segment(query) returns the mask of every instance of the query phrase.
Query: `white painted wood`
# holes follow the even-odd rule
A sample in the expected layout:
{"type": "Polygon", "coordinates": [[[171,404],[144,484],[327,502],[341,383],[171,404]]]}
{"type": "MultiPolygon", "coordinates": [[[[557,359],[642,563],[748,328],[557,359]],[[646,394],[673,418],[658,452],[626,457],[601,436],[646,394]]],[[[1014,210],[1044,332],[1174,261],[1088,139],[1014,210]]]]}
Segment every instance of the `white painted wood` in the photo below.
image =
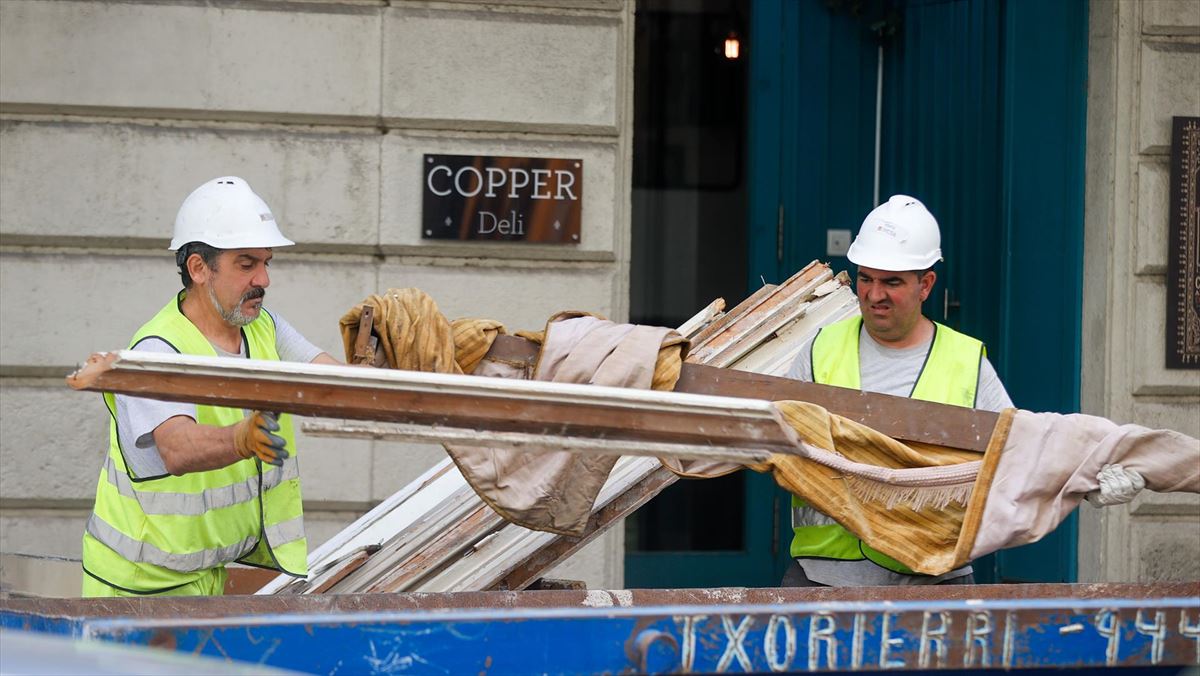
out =
{"type": "Polygon", "coordinates": [[[775,451],[760,448],[720,445],[705,446],[682,443],[668,443],[644,440],[600,439],[567,435],[536,434],[440,426],[434,427],[420,425],[347,421],[343,423],[308,423],[302,428],[308,434],[349,438],[364,438],[423,443],[441,443],[473,447],[502,447],[513,450],[531,452],[564,451],[583,455],[604,456],[621,455],[625,456],[668,457],[692,460],[712,460],[746,464],[766,460],[773,452],[794,453],[795,449],[790,447],[774,447],[775,451]]]}
{"type": "Polygon", "coordinates": [[[112,370],[171,376],[204,376],[222,379],[347,388],[382,389],[409,394],[436,394],[456,398],[460,404],[469,404],[484,399],[498,399],[508,403],[545,402],[586,408],[623,409],[642,413],[657,412],[669,415],[684,414],[717,416],[738,415],[760,419],[773,417],[769,402],[742,398],[546,381],[521,380],[386,369],[373,369],[350,366],[252,360],[233,360],[216,357],[140,352],[121,349],[108,367],[112,370]]]}
{"type": "Polygon", "coordinates": [[[398,531],[408,526],[427,510],[465,486],[466,482],[452,461],[446,458],[379,504],[308,555],[309,580],[302,580],[281,574],[259,590],[256,594],[273,594],[289,588],[320,586],[316,576],[323,570],[330,569],[338,560],[371,545],[382,545],[398,531]]]}
{"type": "Polygon", "coordinates": [[[777,330],[774,339],[764,343],[729,366],[736,370],[772,375],[785,375],[802,346],[813,338],[820,327],[849,316],[858,315],[857,297],[846,287],[841,287],[827,295],[809,302],[803,314],[777,330]]]}
{"type": "Polygon", "coordinates": [[[749,341],[749,337],[762,329],[764,325],[781,312],[788,312],[787,308],[804,301],[806,295],[810,295],[825,281],[833,278],[827,268],[815,278],[802,286],[783,284],[777,287],[760,301],[757,306],[749,310],[731,324],[694,351],[688,361],[716,366],[719,355],[734,352],[739,356],[751,351],[770,335],[763,335],[758,341],[749,341]],[[769,302],[775,305],[769,309],[761,309],[769,302]]]}
{"type": "Polygon", "coordinates": [[[393,571],[396,563],[407,561],[438,541],[449,529],[482,507],[482,503],[471,487],[464,482],[453,493],[438,501],[432,501],[426,510],[405,510],[407,516],[417,513],[416,518],[396,530],[396,534],[383,544],[383,548],[336,587],[346,586],[367,589],[393,571]]]}
{"type": "Polygon", "coordinates": [[[677,332],[683,337],[688,338],[694,335],[701,329],[708,324],[721,316],[725,307],[725,300],[722,298],[717,298],[691,318],[678,327],[677,332]]]}
{"type": "MultiPolygon", "coordinates": [[[[435,592],[489,589],[502,579],[522,561],[563,536],[508,524],[494,535],[476,544],[469,554],[453,562],[436,576],[407,591],[422,592],[435,592]]],[[[653,459],[627,457],[618,461],[598,496],[592,511],[599,510],[624,493],[628,489],[659,469],[659,463],[653,459]]]]}
{"type": "Polygon", "coordinates": [[[827,270],[826,273],[798,288],[785,301],[761,316],[754,326],[740,331],[738,338],[705,357],[705,363],[712,366],[727,367],[771,339],[775,332],[802,315],[806,310],[814,293],[827,282],[833,281],[827,270]]]}

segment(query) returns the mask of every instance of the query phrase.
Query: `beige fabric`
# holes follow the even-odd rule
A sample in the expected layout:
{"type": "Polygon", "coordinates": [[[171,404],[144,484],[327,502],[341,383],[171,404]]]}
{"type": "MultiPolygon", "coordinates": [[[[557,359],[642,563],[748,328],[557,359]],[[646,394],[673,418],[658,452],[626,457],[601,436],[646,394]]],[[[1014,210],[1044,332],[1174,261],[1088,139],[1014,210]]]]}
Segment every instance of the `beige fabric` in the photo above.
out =
{"type": "Polygon", "coordinates": [[[1160,492],[1183,492],[1200,493],[1200,440],[1169,430],[1154,430],[1133,424],[1120,425],[1103,418],[1081,414],[1067,415],[1018,411],[999,457],[994,477],[980,518],[980,526],[969,556],[974,559],[997,550],[1037,541],[1055,528],[1076,507],[1086,494],[1099,488],[1098,473],[1105,464],[1117,463],[1142,475],[1148,489],[1160,492]]]}
{"type": "MultiPolygon", "coordinates": [[[[593,457],[564,452],[536,453],[503,449],[464,449],[446,447],[477,493],[508,520],[528,528],[570,535],[581,535],[585,530],[595,499],[619,456],[593,457]]],[[[662,389],[671,389],[678,377],[684,340],[671,329],[619,324],[581,313],[560,313],[549,321],[534,377],[540,380],[648,389],[655,381],[663,384],[662,389]]]]}
{"type": "MultiPolygon", "coordinates": [[[[806,402],[784,401],[774,404],[801,441],[801,455],[776,454],[753,470],[772,473],[778,485],[810,502],[819,511],[830,516],[876,550],[886,553],[919,573],[938,575],[960,567],[955,558],[969,499],[984,464],[980,453],[931,445],[902,443],[863,425],[806,402]]],[[[1005,426],[998,425],[998,431],[1002,437],[1005,426]]]]}
{"type": "MultiPolygon", "coordinates": [[[[649,331],[666,336],[655,354],[647,352],[639,354],[632,361],[629,346],[625,347],[620,355],[611,355],[605,362],[608,375],[593,376],[580,367],[585,354],[595,352],[586,347],[574,348],[575,343],[587,333],[581,327],[601,328],[600,324],[566,322],[566,320],[588,317],[599,320],[611,328],[602,328],[602,335],[614,335],[610,332],[621,333],[633,325],[616,325],[595,314],[578,311],[563,311],[551,316],[543,332],[518,331],[515,335],[529,340],[543,347],[534,371],[559,370],[557,365],[542,366],[547,361],[556,364],[567,359],[565,352],[579,352],[570,362],[570,368],[578,374],[578,380],[565,378],[560,382],[588,382],[647,389],[643,383],[645,367],[652,366],[648,389],[671,392],[679,378],[683,361],[687,354],[688,342],[671,329],[644,326],[638,327],[640,331],[649,331]],[[624,364],[626,368],[637,369],[638,376],[631,374],[623,379],[629,381],[630,385],[615,385],[620,378],[613,378],[613,369],[618,364],[624,364]],[[546,336],[551,326],[556,327],[555,345],[551,346],[547,360],[546,336]],[[639,379],[637,384],[631,383],[634,377],[639,379]]],[[[550,379],[534,375],[535,379],[550,379]]],[[[594,343],[599,337],[591,337],[594,343]]]]}
{"type": "Polygon", "coordinates": [[[374,308],[372,324],[390,367],[395,369],[446,373],[471,373],[490,347],[496,336],[505,333],[504,325],[493,320],[479,319],[463,319],[450,323],[440,311],[436,303],[428,294],[416,288],[390,289],[383,295],[372,295],[357,304],[339,320],[347,362],[353,361],[354,350],[363,304],[374,308]]]}
{"type": "MultiPolygon", "coordinates": [[[[617,458],[585,458],[566,452],[536,453],[446,445],[446,450],[477,494],[507,520],[528,528],[570,535],[582,535],[597,495],[617,458]]],[[[586,313],[564,312],[552,316],[543,332],[519,334],[543,345],[534,373],[534,379],[638,388],[672,389],[678,379],[687,342],[671,329],[614,323],[586,313]]],[[[431,297],[418,289],[390,289],[384,294],[370,296],[345,314],[339,322],[348,360],[352,357],[363,304],[374,308],[373,327],[391,368],[448,373],[468,373],[497,377],[526,378],[529,374],[524,366],[484,357],[497,336],[506,332],[499,322],[481,319],[446,320],[431,297]]]]}
{"type": "Polygon", "coordinates": [[[1151,491],[1200,493],[1200,441],[1173,431],[1118,424],[1095,416],[1029,412],[1010,409],[1002,413],[984,454],[931,445],[905,444],[815,405],[801,402],[775,402],[783,417],[801,441],[799,457],[780,454],[752,469],[772,472],[778,484],[832,517],[871,546],[921,573],[938,576],[988,553],[1037,541],[1057,527],[1088,493],[1098,488],[1097,474],[1105,464],[1118,463],[1143,475],[1151,491]]]}

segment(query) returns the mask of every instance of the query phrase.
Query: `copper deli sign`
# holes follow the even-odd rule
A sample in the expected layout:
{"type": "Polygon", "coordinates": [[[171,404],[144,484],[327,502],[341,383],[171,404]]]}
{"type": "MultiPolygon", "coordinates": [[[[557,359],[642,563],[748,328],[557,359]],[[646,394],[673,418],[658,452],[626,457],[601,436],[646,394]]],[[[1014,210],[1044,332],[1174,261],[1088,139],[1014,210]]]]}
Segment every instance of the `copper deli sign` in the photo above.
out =
{"type": "Polygon", "coordinates": [[[425,154],[423,160],[424,170],[422,239],[485,240],[578,244],[581,240],[582,160],[567,159],[444,155],[425,154]]]}

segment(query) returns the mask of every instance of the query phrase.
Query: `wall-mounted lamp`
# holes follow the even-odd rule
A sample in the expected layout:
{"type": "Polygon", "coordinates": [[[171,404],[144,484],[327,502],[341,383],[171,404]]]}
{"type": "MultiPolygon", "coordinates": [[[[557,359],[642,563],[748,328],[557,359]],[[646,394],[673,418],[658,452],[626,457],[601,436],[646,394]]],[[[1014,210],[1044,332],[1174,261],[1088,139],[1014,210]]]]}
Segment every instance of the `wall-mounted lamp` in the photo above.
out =
{"type": "Polygon", "coordinates": [[[740,57],[740,40],[735,32],[731,31],[726,38],[724,42],[724,55],[726,59],[735,60],[740,57]]]}

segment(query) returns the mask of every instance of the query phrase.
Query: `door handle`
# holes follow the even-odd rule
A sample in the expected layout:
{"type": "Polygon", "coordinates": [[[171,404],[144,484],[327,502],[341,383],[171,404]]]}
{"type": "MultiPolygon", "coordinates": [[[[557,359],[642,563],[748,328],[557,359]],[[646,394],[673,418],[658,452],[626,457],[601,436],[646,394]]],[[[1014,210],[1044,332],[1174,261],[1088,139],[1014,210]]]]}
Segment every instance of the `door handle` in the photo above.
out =
{"type": "Polygon", "coordinates": [[[946,288],[944,291],[943,316],[944,320],[948,319],[948,316],[951,309],[958,310],[961,306],[961,302],[953,298],[950,289],[946,288]]]}
{"type": "Polygon", "coordinates": [[[771,555],[773,559],[777,558],[780,550],[779,524],[780,514],[780,503],[783,498],[777,492],[772,502],[772,536],[771,555]]]}
{"type": "Polygon", "coordinates": [[[784,257],[784,229],[785,209],[784,204],[780,202],[777,208],[777,237],[776,241],[777,249],[777,263],[782,264],[784,257]]]}

